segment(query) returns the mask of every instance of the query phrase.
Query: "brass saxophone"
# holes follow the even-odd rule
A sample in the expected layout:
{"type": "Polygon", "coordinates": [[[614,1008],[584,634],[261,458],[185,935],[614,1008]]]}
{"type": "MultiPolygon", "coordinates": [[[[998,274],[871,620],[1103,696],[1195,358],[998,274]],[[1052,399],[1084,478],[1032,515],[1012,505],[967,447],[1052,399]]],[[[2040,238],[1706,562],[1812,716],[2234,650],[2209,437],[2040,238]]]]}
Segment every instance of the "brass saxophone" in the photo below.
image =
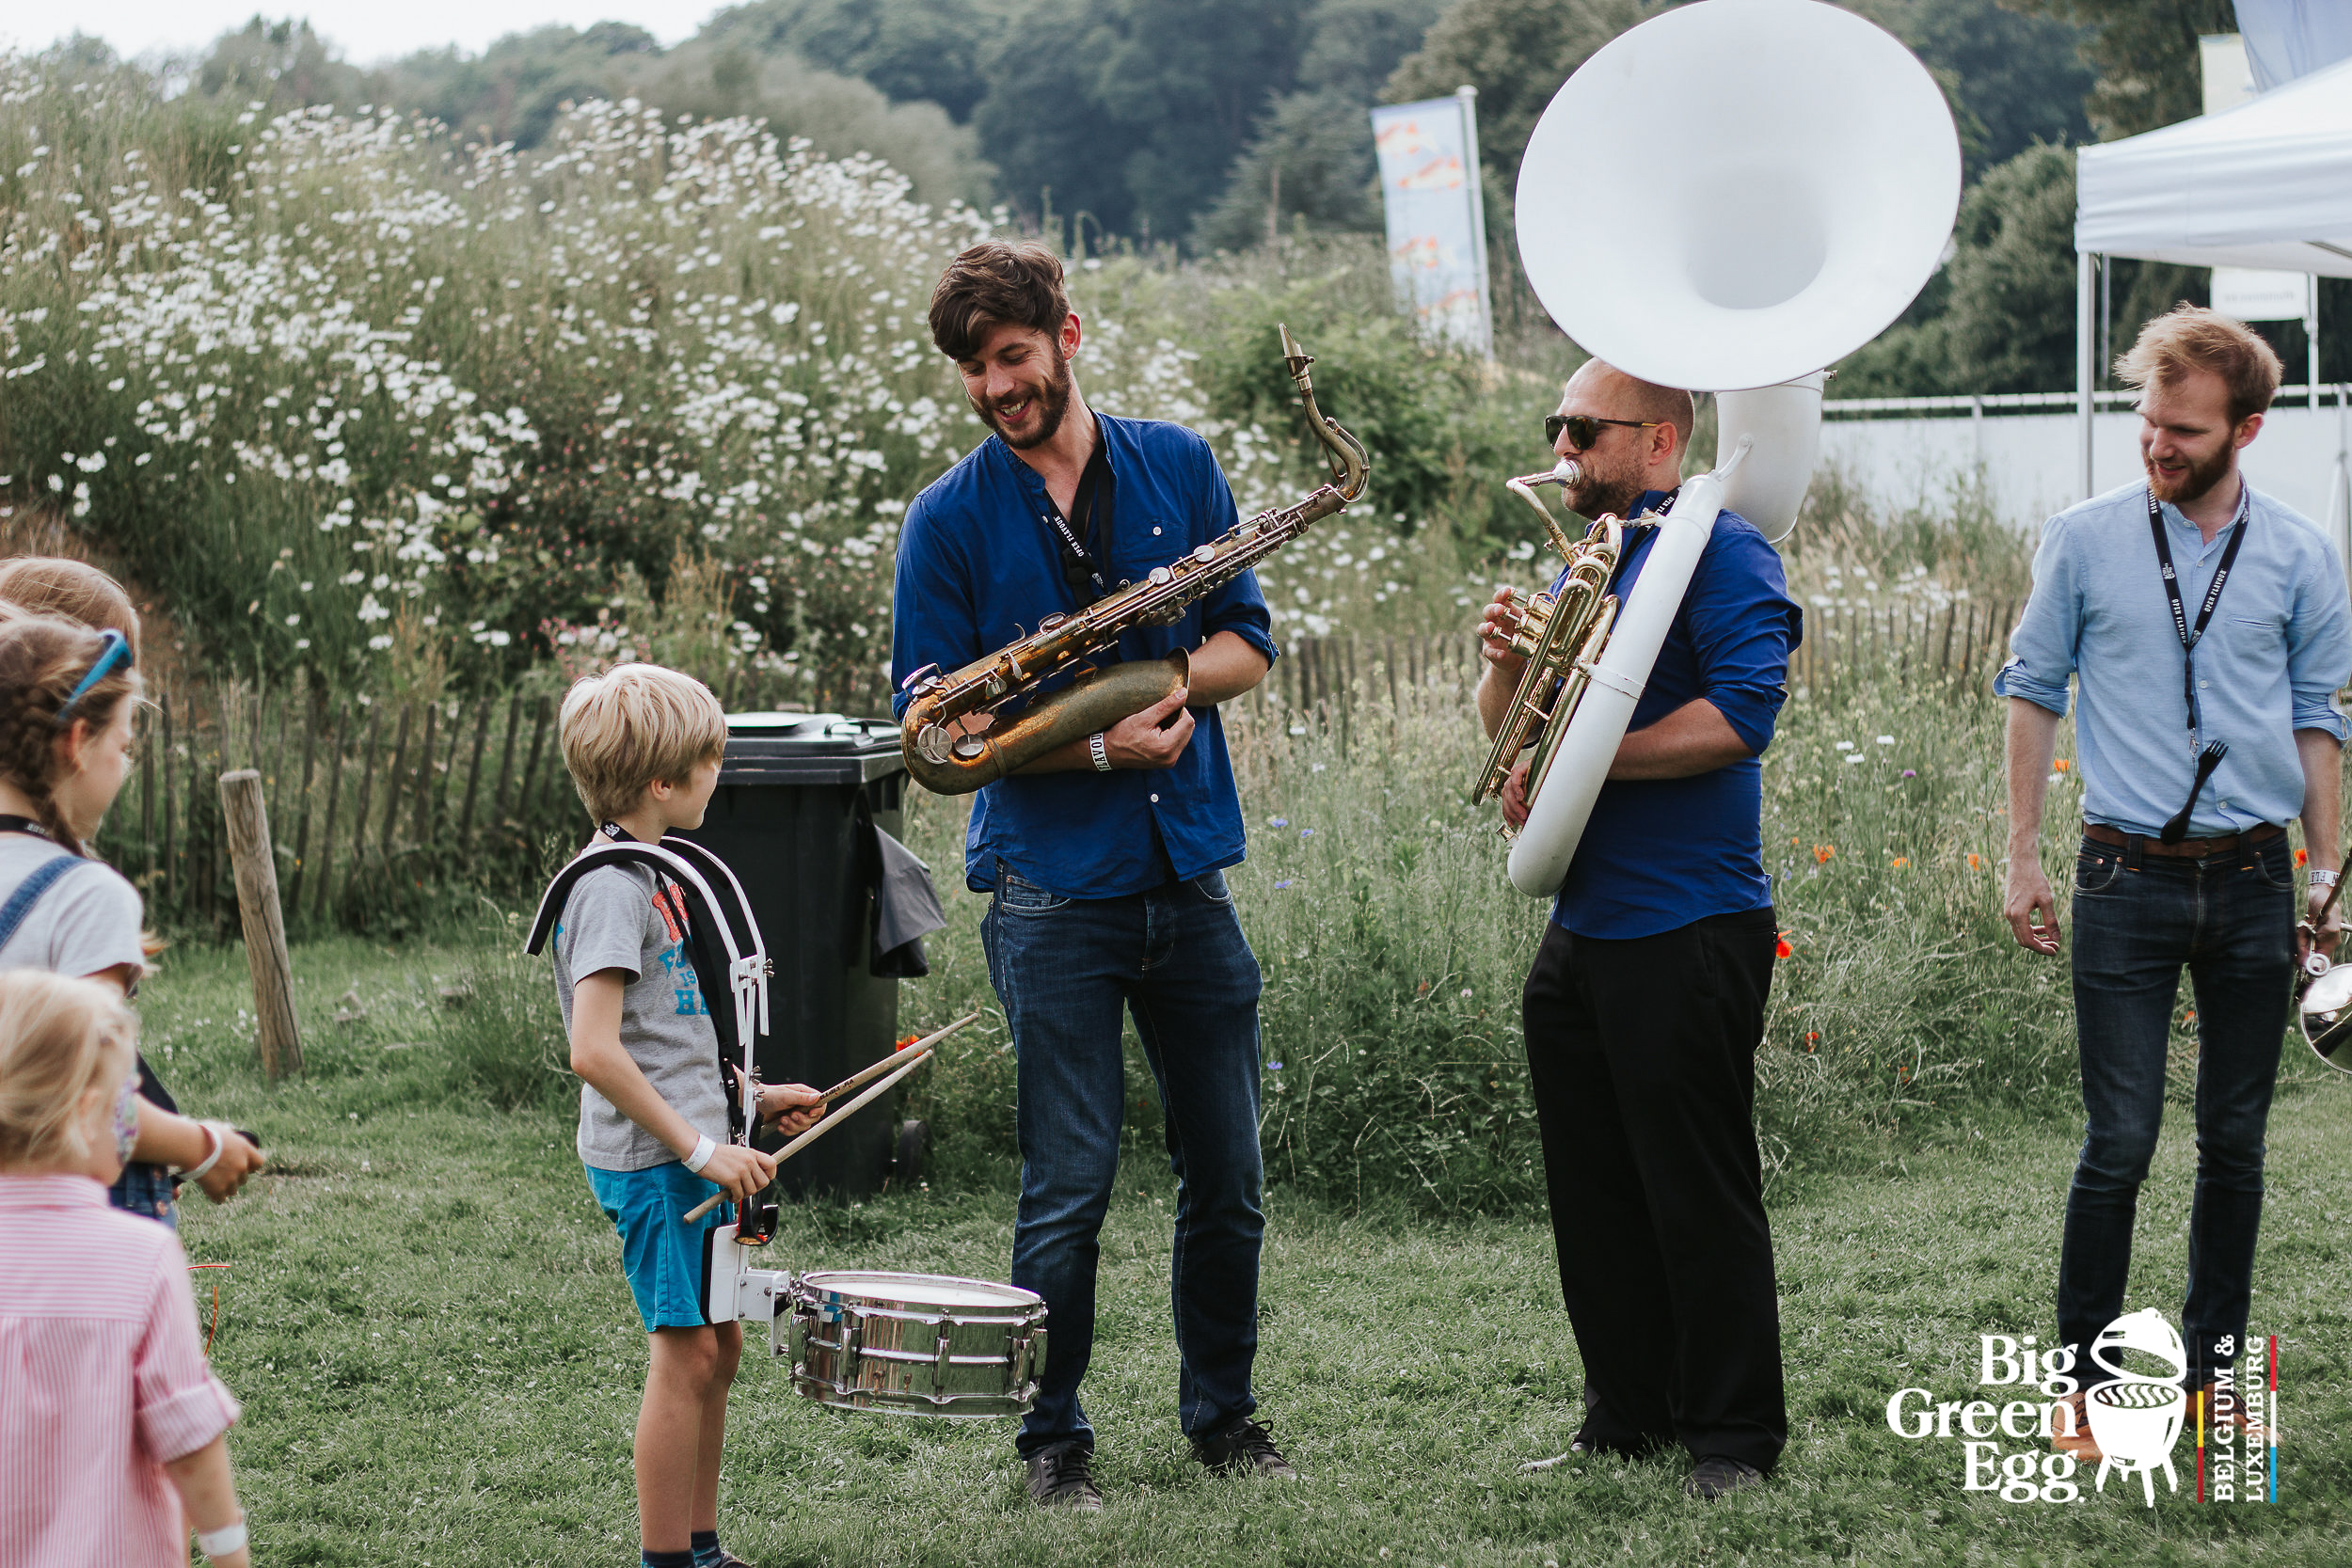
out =
{"type": "Polygon", "coordinates": [[[1048,615],[1034,633],[948,674],[930,665],[907,677],[903,687],[913,694],[901,722],[902,752],[912,777],[937,794],[969,794],[1023,768],[1045,752],[1104,729],[1167,697],[1188,682],[1188,657],[1181,650],[1163,659],[1085,671],[1069,686],[1007,713],[1045,681],[1078,669],[1136,626],[1173,625],[1189,604],[1219,587],[1362,496],[1371,466],[1363,444],[1318,409],[1308,372],[1313,359],[1279,325],[1285,365],[1299,392],[1311,430],[1324,449],[1332,478],[1297,503],[1248,517],[1225,533],[1075,613],[1048,615]],[[983,729],[963,723],[977,715],[991,720],[983,729]]]}
{"type": "MultiPolygon", "coordinates": [[[[1527,663],[1469,798],[1471,805],[1500,795],[1522,751],[1534,739],[1526,796],[1533,800],[1568,728],[1565,718],[1573,713],[1613,626],[1620,600],[1607,591],[1622,551],[1622,525],[1613,516],[1596,522],[1581,540],[1572,546],[1532,488],[1534,484],[1573,483],[1578,476],[1573,460],[1564,460],[1550,471],[1507,480],[1506,488],[1528,502],[1542,519],[1551,546],[1565,559],[1569,571],[1556,593],[1537,593],[1526,604],[1511,646],[1527,663]]],[[[1507,840],[1517,835],[1506,824],[1499,830],[1507,840]]]]}

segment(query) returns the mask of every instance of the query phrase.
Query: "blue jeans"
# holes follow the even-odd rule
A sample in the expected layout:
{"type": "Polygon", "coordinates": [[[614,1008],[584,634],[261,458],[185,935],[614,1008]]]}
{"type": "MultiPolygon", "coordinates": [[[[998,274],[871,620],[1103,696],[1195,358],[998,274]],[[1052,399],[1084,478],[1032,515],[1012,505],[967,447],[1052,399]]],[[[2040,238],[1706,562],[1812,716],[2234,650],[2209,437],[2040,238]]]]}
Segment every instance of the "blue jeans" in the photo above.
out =
{"type": "Polygon", "coordinates": [[[1013,1284],[1039,1293],[1048,1305],[1049,1355],[1038,1397],[1017,1437],[1023,1456],[1073,1438],[1090,1449],[1093,1436],[1077,1397],[1092,1351],[1099,1234],[1116,1181],[1125,1094],[1120,1012],[1131,1010],[1165,1110],[1169,1160],[1178,1180],[1170,1293],[1180,1366],[1179,1414],[1185,1433],[1203,1438],[1252,1413],[1258,1272],[1262,1239],[1258,1001],[1262,974],[1242,933],[1221,873],[1110,899],[1065,899],[1026,881],[998,862],[996,891],[981,927],[993,984],[1006,1010],[1016,1053],[1017,1118],[1024,1170],[1010,1266],[1013,1284]]]}
{"type": "Polygon", "coordinates": [[[111,1206],[155,1220],[177,1230],[176,1188],[167,1166],[151,1163],[132,1162],[126,1164],[117,1180],[107,1191],[111,1206]]]}
{"type": "Polygon", "coordinates": [[[2200,1052],[2194,1107],[2198,1158],[2190,1220],[2187,1289],[2182,1317],[2191,1387],[2233,1361],[2244,1338],[2263,1196],[2264,1137],[2289,1008],[2296,914],[2291,849],[2283,833],[2257,846],[2196,860],[2144,857],[2135,869],[2125,849],[2085,839],[2078,856],[2074,889],[2073,971],[2087,1130],[2066,1207],[2058,1293],[2058,1338],[2075,1348],[2079,1377],[2088,1384],[2107,1381],[2089,1354],[2095,1337],[2123,1310],[2137,1195],[2156,1146],[2165,1096],[2168,1040],[2182,966],[2192,981],[2200,1052]]]}

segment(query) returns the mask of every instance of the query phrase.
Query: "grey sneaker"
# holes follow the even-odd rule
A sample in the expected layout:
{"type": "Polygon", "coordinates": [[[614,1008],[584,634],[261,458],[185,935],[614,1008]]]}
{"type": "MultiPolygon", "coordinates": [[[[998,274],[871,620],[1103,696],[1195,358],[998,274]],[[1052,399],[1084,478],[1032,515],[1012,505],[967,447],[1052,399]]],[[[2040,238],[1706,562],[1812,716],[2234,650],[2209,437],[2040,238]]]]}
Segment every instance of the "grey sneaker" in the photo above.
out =
{"type": "Polygon", "coordinates": [[[1702,1457],[1684,1484],[1686,1495],[1705,1500],[1712,1500],[1732,1492],[1761,1484],[1765,1478],[1759,1469],[1726,1456],[1712,1455],[1702,1457]]]}
{"type": "Polygon", "coordinates": [[[1299,1473],[1283,1456],[1274,1443],[1267,1426],[1246,1417],[1221,1432],[1192,1443],[1193,1456],[1213,1472],[1238,1472],[1288,1480],[1300,1480],[1299,1473]]]}
{"type": "Polygon", "coordinates": [[[1090,1475],[1091,1450],[1080,1439],[1072,1439],[1044,1448],[1027,1460],[1026,1489],[1033,1502],[1041,1509],[1065,1509],[1085,1513],[1102,1511],[1102,1497],[1090,1475]]]}

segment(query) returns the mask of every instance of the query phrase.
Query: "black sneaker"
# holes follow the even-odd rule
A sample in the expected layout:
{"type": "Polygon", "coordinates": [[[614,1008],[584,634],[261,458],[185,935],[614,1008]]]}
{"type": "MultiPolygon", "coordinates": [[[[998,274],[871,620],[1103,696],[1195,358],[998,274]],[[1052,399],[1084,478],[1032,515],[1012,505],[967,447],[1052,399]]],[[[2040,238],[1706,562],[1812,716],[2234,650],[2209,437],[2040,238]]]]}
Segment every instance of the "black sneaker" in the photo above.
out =
{"type": "Polygon", "coordinates": [[[1706,1500],[1712,1500],[1732,1492],[1761,1484],[1765,1479],[1760,1469],[1725,1456],[1703,1456],[1684,1484],[1686,1495],[1706,1500]]]}
{"type": "Polygon", "coordinates": [[[1268,1427],[1246,1417],[1220,1433],[1192,1443],[1193,1456],[1213,1472],[1242,1472],[1278,1479],[1300,1480],[1298,1471],[1283,1457],[1272,1439],[1268,1427]]]}
{"type": "Polygon", "coordinates": [[[1044,1448],[1027,1460],[1026,1489],[1034,1504],[1042,1509],[1064,1509],[1083,1513],[1101,1512],[1103,1498],[1090,1475],[1091,1450],[1081,1440],[1072,1439],[1044,1448]]]}

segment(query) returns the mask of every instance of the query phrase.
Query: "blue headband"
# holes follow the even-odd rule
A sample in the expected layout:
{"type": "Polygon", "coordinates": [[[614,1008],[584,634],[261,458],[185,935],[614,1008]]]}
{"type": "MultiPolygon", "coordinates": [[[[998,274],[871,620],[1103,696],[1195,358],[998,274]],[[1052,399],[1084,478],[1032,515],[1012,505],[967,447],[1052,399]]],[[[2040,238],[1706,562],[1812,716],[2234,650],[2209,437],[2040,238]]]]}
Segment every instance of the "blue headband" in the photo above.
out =
{"type": "Polygon", "coordinates": [[[119,667],[134,664],[133,654],[127,640],[120,631],[110,628],[102,631],[102,649],[91,668],[72,690],[52,721],[60,729],[70,724],[74,708],[92,689],[119,667]]]}

